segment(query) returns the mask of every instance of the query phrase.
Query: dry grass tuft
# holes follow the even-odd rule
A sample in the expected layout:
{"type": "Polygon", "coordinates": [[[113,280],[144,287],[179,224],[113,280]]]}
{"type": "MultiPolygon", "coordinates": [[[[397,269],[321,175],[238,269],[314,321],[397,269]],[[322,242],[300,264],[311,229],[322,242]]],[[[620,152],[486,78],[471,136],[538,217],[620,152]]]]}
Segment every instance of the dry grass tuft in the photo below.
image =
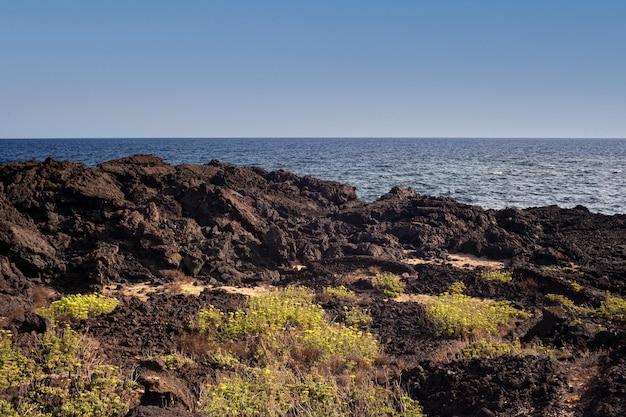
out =
{"type": "Polygon", "coordinates": [[[30,291],[30,297],[32,301],[32,306],[33,310],[47,305],[49,301],[56,297],[57,294],[56,291],[48,287],[42,286],[33,286],[30,291]]]}
{"type": "Polygon", "coordinates": [[[167,284],[166,289],[167,292],[175,294],[181,294],[188,293],[190,287],[193,287],[193,283],[195,282],[195,278],[185,275],[182,271],[176,270],[168,270],[164,271],[164,275],[171,280],[169,284],[167,284]]]}

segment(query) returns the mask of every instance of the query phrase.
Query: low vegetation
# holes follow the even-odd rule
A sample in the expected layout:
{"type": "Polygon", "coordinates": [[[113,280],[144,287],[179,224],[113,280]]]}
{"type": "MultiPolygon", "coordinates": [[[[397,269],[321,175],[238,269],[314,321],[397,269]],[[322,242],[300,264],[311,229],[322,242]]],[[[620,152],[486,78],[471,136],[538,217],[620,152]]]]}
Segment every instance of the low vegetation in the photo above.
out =
{"type": "Polygon", "coordinates": [[[511,341],[498,340],[494,340],[487,338],[481,338],[467,344],[457,356],[458,359],[466,359],[487,358],[492,359],[497,357],[506,355],[535,356],[540,356],[544,355],[558,357],[563,355],[563,352],[558,353],[555,349],[544,346],[540,341],[536,341],[531,344],[523,346],[519,339],[515,339],[511,341]]]}
{"type": "MultiPolygon", "coordinates": [[[[180,352],[156,356],[168,370],[175,372],[197,372],[184,369],[208,364],[218,376],[201,387],[193,387],[197,394],[193,408],[210,416],[250,416],[275,417],[288,415],[311,416],[424,416],[420,407],[404,390],[381,371],[386,359],[373,335],[365,331],[373,322],[369,309],[354,303],[360,298],[344,286],[326,287],[317,294],[305,287],[289,287],[263,295],[247,297],[241,309],[228,311],[209,305],[191,318],[189,336],[202,341],[196,357],[182,346],[180,352]],[[318,303],[333,300],[332,309],[341,309],[331,318],[318,303]]],[[[24,392],[11,401],[0,400],[0,415],[11,417],[120,417],[127,414],[136,385],[116,367],[104,364],[88,337],[79,334],[70,326],[73,321],[111,312],[119,304],[116,299],[96,294],[67,296],[37,309],[37,313],[49,320],[47,329],[26,350],[15,345],[13,332],[0,330],[0,389],[24,392]]],[[[505,340],[502,336],[513,320],[529,318],[528,314],[514,307],[510,302],[476,298],[465,295],[466,285],[459,281],[452,284],[448,291],[433,297],[424,297],[424,322],[431,326],[435,336],[462,339],[452,355],[458,360],[499,357],[505,355],[553,355],[549,349],[540,345],[521,345],[519,340],[505,340]]],[[[548,294],[545,301],[571,308],[587,317],[601,318],[614,323],[626,324],[626,300],[608,294],[597,309],[578,307],[564,295],[548,294]]],[[[404,283],[394,274],[382,274],[373,280],[382,297],[394,297],[404,291],[404,283]]],[[[490,271],[496,275],[482,276],[487,280],[509,282],[505,271],[490,271]]]]}
{"type": "Polygon", "coordinates": [[[191,328],[205,335],[212,344],[236,344],[244,347],[241,359],[266,364],[279,360],[297,366],[318,364],[330,360],[337,365],[352,367],[357,364],[371,365],[379,355],[378,343],[371,334],[365,333],[354,327],[329,322],[322,307],[312,302],[313,294],[310,290],[300,287],[296,288],[290,287],[286,289],[262,296],[248,297],[243,309],[225,314],[213,306],[201,310],[191,323],[191,328]]]}
{"type": "Polygon", "coordinates": [[[605,298],[601,303],[599,307],[595,309],[583,306],[578,306],[570,299],[563,295],[550,293],[545,295],[545,299],[552,303],[568,308],[571,311],[575,313],[580,317],[594,317],[599,318],[618,324],[626,324],[626,300],[618,296],[614,296],[607,292],[605,298]]]}
{"type": "MultiPolygon", "coordinates": [[[[206,385],[193,388],[196,395],[193,407],[209,416],[357,416],[424,416],[419,404],[381,370],[386,360],[375,337],[366,331],[373,321],[369,309],[354,303],[360,298],[344,286],[326,287],[317,294],[305,287],[289,287],[262,295],[247,297],[241,308],[229,312],[209,304],[190,319],[190,331],[184,336],[200,340],[195,351],[183,347],[175,353],[153,356],[163,362],[165,368],[174,372],[197,372],[202,365],[209,365],[215,373],[206,385]],[[320,300],[330,301],[335,315],[330,318],[319,304],[320,300]]],[[[120,417],[126,414],[136,385],[115,366],[105,365],[86,336],[78,334],[71,326],[72,321],[112,312],[119,303],[116,299],[96,294],[66,296],[38,309],[37,313],[49,320],[47,329],[26,350],[15,345],[13,334],[7,330],[0,331],[0,389],[19,390],[24,393],[19,400],[0,400],[0,415],[11,417],[120,417]]],[[[505,355],[552,355],[548,349],[540,345],[521,345],[519,340],[506,340],[505,332],[513,321],[531,317],[507,301],[474,298],[465,294],[466,285],[458,280],[445,292],[436,296],[419,298],[424,308],[423,322],[431,327],[435,336],[460,339],[446,355],[460,360],[497,357],[505,355]]],[[[564,295],[546,294],[547,302],[569,307],[585,317],[594,317],[621,324],[626,323],[626,300],[608,294],[597,309],[578,307],[564,295]]],[[[404,283],[394,274],[381,274],[374,279],[374,285],[383,297],[394,297],[405,291],[404,283]]],[[[482,274],[485,280],[509,282],[510,273],[502,270],[482,274]]]]}
{"type": "Polygon", "coordinates": [[[177,370],[186,366],[190,367],[195,365],[195,363],[192,359],[177,353],[160,356],[160,358],[167,369],[172,370],[177,370]]]}
{"type": "Polygon", "coordinates": [[[572,289],[576,292],[580,292],[582,289],[582,285],[575,281],[570,281],[569,284],[572,289]]]}
{"type": "MultiPolygon", "coordinates": [[[[376,338],[358,329],[356,323],[352,325],[330,322],[322,308],[313,302],[315,294],[306,288],[289,288],[262,296],[248,297],[242,310],[226,313],[212,306],[201,311],[191,320],[191,328],[208,341],[213,350],[211,357],[226,372],[219,383],[206,385],[199,400],[199,409],[210,416],[283,416],[287,414],[310,416],[422,416],[420,407],[397,386],[385,386],[374,382],[373,366],[381,355],[376,338]]],[[[361,325],[369,315],[364,311],[353,309],[345,313],[361,325]]]]}
{"type": "Polygon", "coordinates": [[[472,335],[496,334],[508,325],[515,318],[523,319],[530,318],[529,314],[517,309],[509,301],[496,301],[473,298],[462,293],[464,286],[457,283],[452,285],[451,290],[440,295],[433,297],[426,303],[425,314],[426,321],[433,326],[436,337],[459,338],[472,335]]]}
{"type": "Polygon", "coordinates": [[[70,295],[53,302],[48,306],[37,309],[37,313],[53,322],[62,321],[67,321],[79,319],[86,319],[90,316],[95,316],[112,312],[120,302],[116,299],[95,293],[90,295],[78,294],[70,295]]]}
{"type": "Polygon", "coordinates": [[[626,324],[626,300],[619,297],[612,296],[607,292],[605,300],[601,303],[600,307],[596,309],[595,314],[599,317],[603,318],[607,320],[619,323],[626,324]]]}
{"type": "Polygon", "coordinates": [[[25,356],[22,352],[13,348],[12,343],[12,339],[13,335],[11,331],[7,330],[0,330],[0,389],[5,389],[12,386],[17,386],[24,382],[28,381],[35,373],[36,365],[33,359],[25,356]]]}
{"type": "Polygon", "coordinates": [[[343,285],[338,286],[330,287],[324,287],[322,294],[327,296],[331,298],[335,298],[341,300],[354,300],[355,296],[354,292],[350,290],[343,285]]]}
{"type": "Polygon", "coordinates": [[[573,309],[576,307],[573,301],[567,297],[563,295],[559,294],[549,293],[544,296],[546,300],[554,304],[560,305],[568,308],[573,309]]]}
{"type": "Polygon", "coordinates": [[[102,314],[113,309],[117,304],[99,297],[84,296],[87,298],[72,296],[39,310],[40,314],[50,319],[54,324],[38,339],[34,348],[27,353],[23,352],[13,344],[12,333],[6,330],[0,331],[0,388],[19,387],[25,393],[18,403],[14,404],[5,400],[0,400],[0,415],[11,417],[76,417],[83,416],[116,417],[125,415],[128,410],[127,402],[134,386],[133,382],[124,378],[117,367],[102,364],[88,340],[80,337],[69,325],[56,324],[58,318],[83,318],[91,314],[102,314]]]}
{"type": "Polygon", "coordinates": [[[288,369],[274,366],[260,368],[244,368],[222,379],[219,384],[207,385],[200,399],[200,410],[211,417],[234,416],[242,416],[281,417],[287,415],[297,415],[323,417],[376,416],[396,416],[419,417],[423,415],[417,403],[405,394],[398,386],[382,387],[368,379],[364,380],[353,374],[340,379],[321,375],[315,372],[304,374],[297,374],[288,369]]]}
{"type": "Polygon", "coordinates": [[[350,327],[363,328],[369,325],[374,321],[368,310],[357,306],[350,308],[346,306],[343,308],[345,316],[344,323],[350,327]]]}
{"type": "Polygon", "coordinates": [[[511,271],[501,270],[484,270],[480,275],[482,279],[489,281],[503,282],[504,283],[511,282],[513,279],[511,271]]]}
{"type": "Polygon", "coordinates": [[[401,280],[397,275],[390,273],[384,273],[376,276],[373,281],[374,286],[377,288],[383,298],[394,298],[404,293],[406,285],[401,280]]]}
{"type": "Polygon", "coordinates": [[[510,354],[515,350],[521,349],[521,343],[517,340],[510,342],[501,342],[488,340],[485,338],[480,338],[464,347],[459,355],[459,358],[467,358],[471,359],[480,358],[493,358],[505,355],[510,354]]]}

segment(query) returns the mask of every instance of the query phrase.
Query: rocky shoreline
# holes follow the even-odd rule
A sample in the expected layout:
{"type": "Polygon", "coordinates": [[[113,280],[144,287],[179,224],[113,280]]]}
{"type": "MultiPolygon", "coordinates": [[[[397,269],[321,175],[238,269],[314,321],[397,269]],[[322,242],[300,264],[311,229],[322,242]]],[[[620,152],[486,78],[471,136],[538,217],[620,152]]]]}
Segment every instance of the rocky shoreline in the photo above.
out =
{"type": "MultiPolygon", "coordinates": [[[[137,368],[148,354],[166,354],[177,350],[192,313],[208,303],[228,309],[241,304],[242,294],[225,288],[283,287],[295,283],[319,290],[325,286],[342,284],[357,292],[369,294],[368,277],[379,272],[395,272],[406,284],[406,300],[384,300],[370,295],[367,304],[373,318],[370,330],[378,337],[396,375],[429,416],[614,416],[626,413],[626,335],[623,322],[579,313],[545,296],[555,293],[590,311],[600,307],[608,294],[626,299],[626,215],[597,215],[582,207],[563,209],[555,206],[524,209],[486,210],[447,199],[419,195],[411,189],[396,187],[375,202],[360,202],[352,186],[278,171],[239,167],[216,161],[203,165],[170,165],[153,155],[135,155],[89,168],[79,163],[49,159],[0,165],[0,325],[24,337],[45,330],[45,324],[33,311],[41,288],[48,288],[50,298],[73,293],[106,292],[116,295],[121,304],[111,315],[84,320],[80,328],[99,341],[104,356],[125,369],[137,368]],[[562,355],[506,355],[495,358],[458,359],[459,341],[437,338],[420,321],[422,305],[410,297],[438,295],[458,281],[464,282],[469,296],[511,301],[534,316],[513,329],[506,337],[560,351],[562,355]],[[512,273],[512,283],[481,281],[480,272],[490,266],[493,261],[512,273]],[[172,289],[183,282],[191,287],[186,293],[172,289]]],[[[173,384],[193,398],[193,385],[202,383],[204,376],[198,371],[171,375],[173,384]]],[[[130,413],[134,415],[185,415],[182,411],[154,407],[146,393],[130,413]]],[[[145,383],[145,392],[156,389],[145,383]]],[[[338,306],[323,306],[329,311],[338,306]]]]}

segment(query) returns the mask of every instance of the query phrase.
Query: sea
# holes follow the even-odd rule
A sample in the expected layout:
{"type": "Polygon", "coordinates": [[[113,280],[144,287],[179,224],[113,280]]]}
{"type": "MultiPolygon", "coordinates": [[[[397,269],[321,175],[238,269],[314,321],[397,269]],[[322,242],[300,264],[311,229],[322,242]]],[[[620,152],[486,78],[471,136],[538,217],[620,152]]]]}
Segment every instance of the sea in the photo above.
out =
{"type": "Polygon", "coordinates": [[[85,139],[0,139],[0,163],[33,160],[43,161],[46,157],[81,162],[88,166],[134,154],[153,154],[174,165],[185,163],[205,164],[214,159],[236,165],[261,167],[269,171],[282,169],[298,174],[347,183],[356,187],[358,197],[365,201],[375,201],[395,186],[411,187],[423,195],[450,197],[464,203],[481,206],[486,209],[523,208],[552,205],[568,208],[583,205],[593,212],[607,214],[626,214],[626,139],[412,138],[147,138],[103,139],[89,138],[85,139]]]}

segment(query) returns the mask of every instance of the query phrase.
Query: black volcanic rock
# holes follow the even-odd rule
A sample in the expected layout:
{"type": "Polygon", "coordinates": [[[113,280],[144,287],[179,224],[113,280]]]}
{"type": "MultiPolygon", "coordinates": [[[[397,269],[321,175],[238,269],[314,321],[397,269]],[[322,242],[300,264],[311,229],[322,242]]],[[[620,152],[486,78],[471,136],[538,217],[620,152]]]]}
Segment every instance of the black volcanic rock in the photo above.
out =
{"type": "Polygon", "coordinates": [[[61,290],[105,284],[112,281],[161,280],[165,270],[177,269],[206,281],[241,282],[295,264],[358,255],[400,261],[406,248],[427,257],[460,252],[495,258],[512,258],[517,266],[528,262],[601,267],[597,274],[622,273],[626,267],[626,221],[624,216],[606,216],[589,213],[585,208],[565,209],[551,207],[522,210],[485,210],[449,199],[420,196],[414,190],[396,187],[377,201],[367,204],[357,200],[354,188],[348,185],[299,176],[283,171],[268,172],[258,168],[243,168],[214,161],[204,165],[170,165],[152,155],[138,155],[103,163],[94,168],[86,168],[83,164],[49,159],[40,163],[34,161],[0,165],[0,262],[4,292],[19,291],[33,278],[42,279],[61,290]]]}
{"type": "MultiPolygon", "coordinates": [[[[377,300],[366,302],[375,322],[370,326],[389,355],[405,360],[401,378],[430,415],[566,415],[620,415],[624,413],[625,364],[623,326],[588,314],[583,322],[570,311],[556,309],[544,296],[555,292],[590,310],[599,306],[607,293],[626,297],[626,215],[609,216],[591,213],[583,207],[564,209],[555,206],[524,209],[486,210],[447,198],[423,196],[408,188],[398,187],[369,204],[358,200],[353,186],[279,171],[272,172],[213,161],[203,165],[171,165],[153,155],[136,155],[89,167],[69,161],[44,160],[0,165],[0,322],[17,332],[38,333],[46,326],[32,311],[40,288],[49,287],[61,294],[99,290],[105,285],[160,284],[171,282],[173,271],[194,279],[197,284],[247,285],[303,283],[315,288],[335,284],[336,276],[362,271],[387,271],[401,275],[410,294],[433,295],[447,290],[456,280],[465,282],[468,295],[510,301],[534,314],[534,318],[505,337],[575,349],[575,356],[596,355],[597,379],[590,379],[584,398],[566,404],[563,399],[571,395],[569,361],[527,355],[473,360],[433,360],[452,344],[435,338],[422,323],[423,308],[419,304],[377,300]],[[463,253],[507,261],[514,278],[512,283],[493,283],[480,279],[478,270],[457,268],[445,263],[449,255],[463,253]],[[404,262],[409,255],[438,262],[413,265],[404,262]]],[[[83,322],[80,329],[101,340],[109,359],[132,369],[137,357],[149,352],[176,352],[188,328],[189,316],[208,303],[230,311],[240,308],[243,296],[207,290],[198,297],[153,293],[142,302],[136,297],[124,297],[113,314],[83,322]]],[[[187,415],[182,410],[153,407],[163,395],[188,408],[193,400],[188,389],[204,382],[203,376],[175,374],[163,379],[162,371],[151,369],[140,374],[148,395],[130,415],[187,415]]],[[[354,279],[351,289],[368,294],[372,291],[371,280],[354,279]]]]}

